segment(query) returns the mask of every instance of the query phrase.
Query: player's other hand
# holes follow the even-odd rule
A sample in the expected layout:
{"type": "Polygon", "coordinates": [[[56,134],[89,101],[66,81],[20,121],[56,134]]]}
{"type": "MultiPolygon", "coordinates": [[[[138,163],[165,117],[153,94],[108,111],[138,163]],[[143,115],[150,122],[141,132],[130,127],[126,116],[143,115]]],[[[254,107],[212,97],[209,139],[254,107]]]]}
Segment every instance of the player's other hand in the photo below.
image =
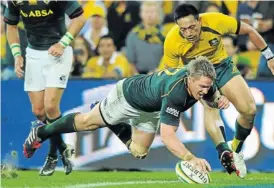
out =
{"type": "Polygon", "coordinates": [[[61,57],[59,56],[63,55],[64,51],[64,47],[59,43],[56,43],[50,47],[48,51],[49,54],[55,57],[61,57]]]}
{"type": "Polygon", "coordinates": [[[188,161],[191,163],[197,168],[203,171],[203,172],[210,171],[211,171],[211,167],[209,163],[205,160],[205,159],[194,157],[190,160],[188,161]]]}
{"type": "Polygon", "coordinates": [[[218,108],[221,109],[227,109],[229,107],[230,103],[229,101],[225,96],[221,95],[218,100],[218,108]]]}
{"type": "Polygon", "coordinates": [[[20,55],[21,56],[16,56],[15,59],[15,68],[14,72],[15,72],[18,78],[23,78],[24,74],[23,68],[24,64],[24,60],[22,56],[20,55]]]}
{"type": "Polygon", "coordinates": [[[274,76],[274,58],[273,58],[271,59],[267,62],[268,66],[274,76]]]}

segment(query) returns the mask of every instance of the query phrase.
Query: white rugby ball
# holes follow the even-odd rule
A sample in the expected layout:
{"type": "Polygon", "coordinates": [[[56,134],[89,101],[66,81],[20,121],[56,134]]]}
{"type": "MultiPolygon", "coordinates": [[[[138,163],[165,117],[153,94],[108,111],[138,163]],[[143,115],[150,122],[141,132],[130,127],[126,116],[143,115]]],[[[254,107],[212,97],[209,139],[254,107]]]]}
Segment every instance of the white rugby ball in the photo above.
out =
{"type": "Polygon", "coordinates": [[[191,162],[185,161],[179,161],[176,165],[175,170],[177,175],[179,179],[185,183],[192,184],[208,184],[212,181],[208,172],[202,172],[201,170],[194,168],[194,167],[191,162]]]}

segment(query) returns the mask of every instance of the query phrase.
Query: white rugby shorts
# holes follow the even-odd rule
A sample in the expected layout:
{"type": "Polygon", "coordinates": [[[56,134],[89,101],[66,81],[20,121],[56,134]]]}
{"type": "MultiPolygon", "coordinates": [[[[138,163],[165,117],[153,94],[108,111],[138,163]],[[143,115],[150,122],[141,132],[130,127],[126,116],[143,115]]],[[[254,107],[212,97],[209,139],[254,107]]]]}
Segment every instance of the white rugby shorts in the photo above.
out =
{"type": "Polygon", "coordinates": [[[66,47],[62,56],[60,57],[56,57],[49,55],[47,50],[42,51],[29,48],[29,46],[26,50],[26,63],[25,74],[24,91],[41,91],[48,87],[59,88],[66,88],[72,66],[73,56],[73,51],[71,46],[66,47]]]}
{"type": "Polygon", "coordinates": [[[124,80],[120,80],[117,84],[109,93],[106,98],[101,101],[100,106],[100,112],[106,124],[110,126],[114,126],[122,122],[124,122],[128,123],[138,129],[149,133],[156,133],[159,127],[159,112],[146,112],[132,107],[126,100],[123,93],[123,84],[124,80]]]}

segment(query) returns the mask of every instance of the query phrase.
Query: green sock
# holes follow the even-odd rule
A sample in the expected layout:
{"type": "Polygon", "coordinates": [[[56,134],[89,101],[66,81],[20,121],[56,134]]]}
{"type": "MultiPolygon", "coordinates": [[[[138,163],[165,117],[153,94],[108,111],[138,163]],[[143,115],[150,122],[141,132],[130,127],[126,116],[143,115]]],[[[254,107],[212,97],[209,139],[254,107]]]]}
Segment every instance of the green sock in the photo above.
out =
{"type": "Polygon", "coordinates": [[[65,116],[50,124],[43,126],[40,127],[37,131],[37,133],[38,137],[44,141],[48,138],[53,136],[54,135],[64,133],[78,132],[77,131],[74,126],[74,116],[78,113],[73,113],[65,116]]]}
{"type": "Polygon", "coordinates": [[[236,133],[235,131],[235,136],[232,142],[232,147],[233,151],[237,152],[237,153],[241,151],[243,144],[243,143],[250,133],[252,129],[247,129],[243,127],[239,124],[237,120],[236,119],[235,127],[236,133]]]}
{"type": "MultiPolygon", "coordinates": [[[[67,146],[66,145],[63,140],[60,134],[57,134],[55,135],[50,138],[50,148],[49,153],[48,155],[52,157],[57,158],[57,148],[61,154],[65,151],[67,146]]],[[[58,118],[52,119],[47,119],[47,121],[49,124],[54,122],[62,117],[62,116],[61,114],[58,118]]]]}
{"type": "Polygon", "coordinates": [[[221,142],[223,143],[218,144],[216,148],[216,149],[218,153],[219,158],[220,158],[222,153],[225,151],[231,151],[231,150],[227,144],[226,142],[221,142]]]}

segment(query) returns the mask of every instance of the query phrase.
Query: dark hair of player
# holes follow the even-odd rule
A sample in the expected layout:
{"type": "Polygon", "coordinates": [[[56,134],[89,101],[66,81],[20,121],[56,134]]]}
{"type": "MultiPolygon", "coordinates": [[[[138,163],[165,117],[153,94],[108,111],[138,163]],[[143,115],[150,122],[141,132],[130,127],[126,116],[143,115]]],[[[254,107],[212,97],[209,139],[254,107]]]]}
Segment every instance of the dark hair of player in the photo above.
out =
{"type": "Polygon", "coordinates": [[[193,15],[195,19],[198,19],[199,17],[199,13],[198,11],[193,5],[189,4],[182,4],[180,5],[175,9],[174,14],[174,19],[177,24],[177,20],[184,17],[191,15],[193,15]]]}

